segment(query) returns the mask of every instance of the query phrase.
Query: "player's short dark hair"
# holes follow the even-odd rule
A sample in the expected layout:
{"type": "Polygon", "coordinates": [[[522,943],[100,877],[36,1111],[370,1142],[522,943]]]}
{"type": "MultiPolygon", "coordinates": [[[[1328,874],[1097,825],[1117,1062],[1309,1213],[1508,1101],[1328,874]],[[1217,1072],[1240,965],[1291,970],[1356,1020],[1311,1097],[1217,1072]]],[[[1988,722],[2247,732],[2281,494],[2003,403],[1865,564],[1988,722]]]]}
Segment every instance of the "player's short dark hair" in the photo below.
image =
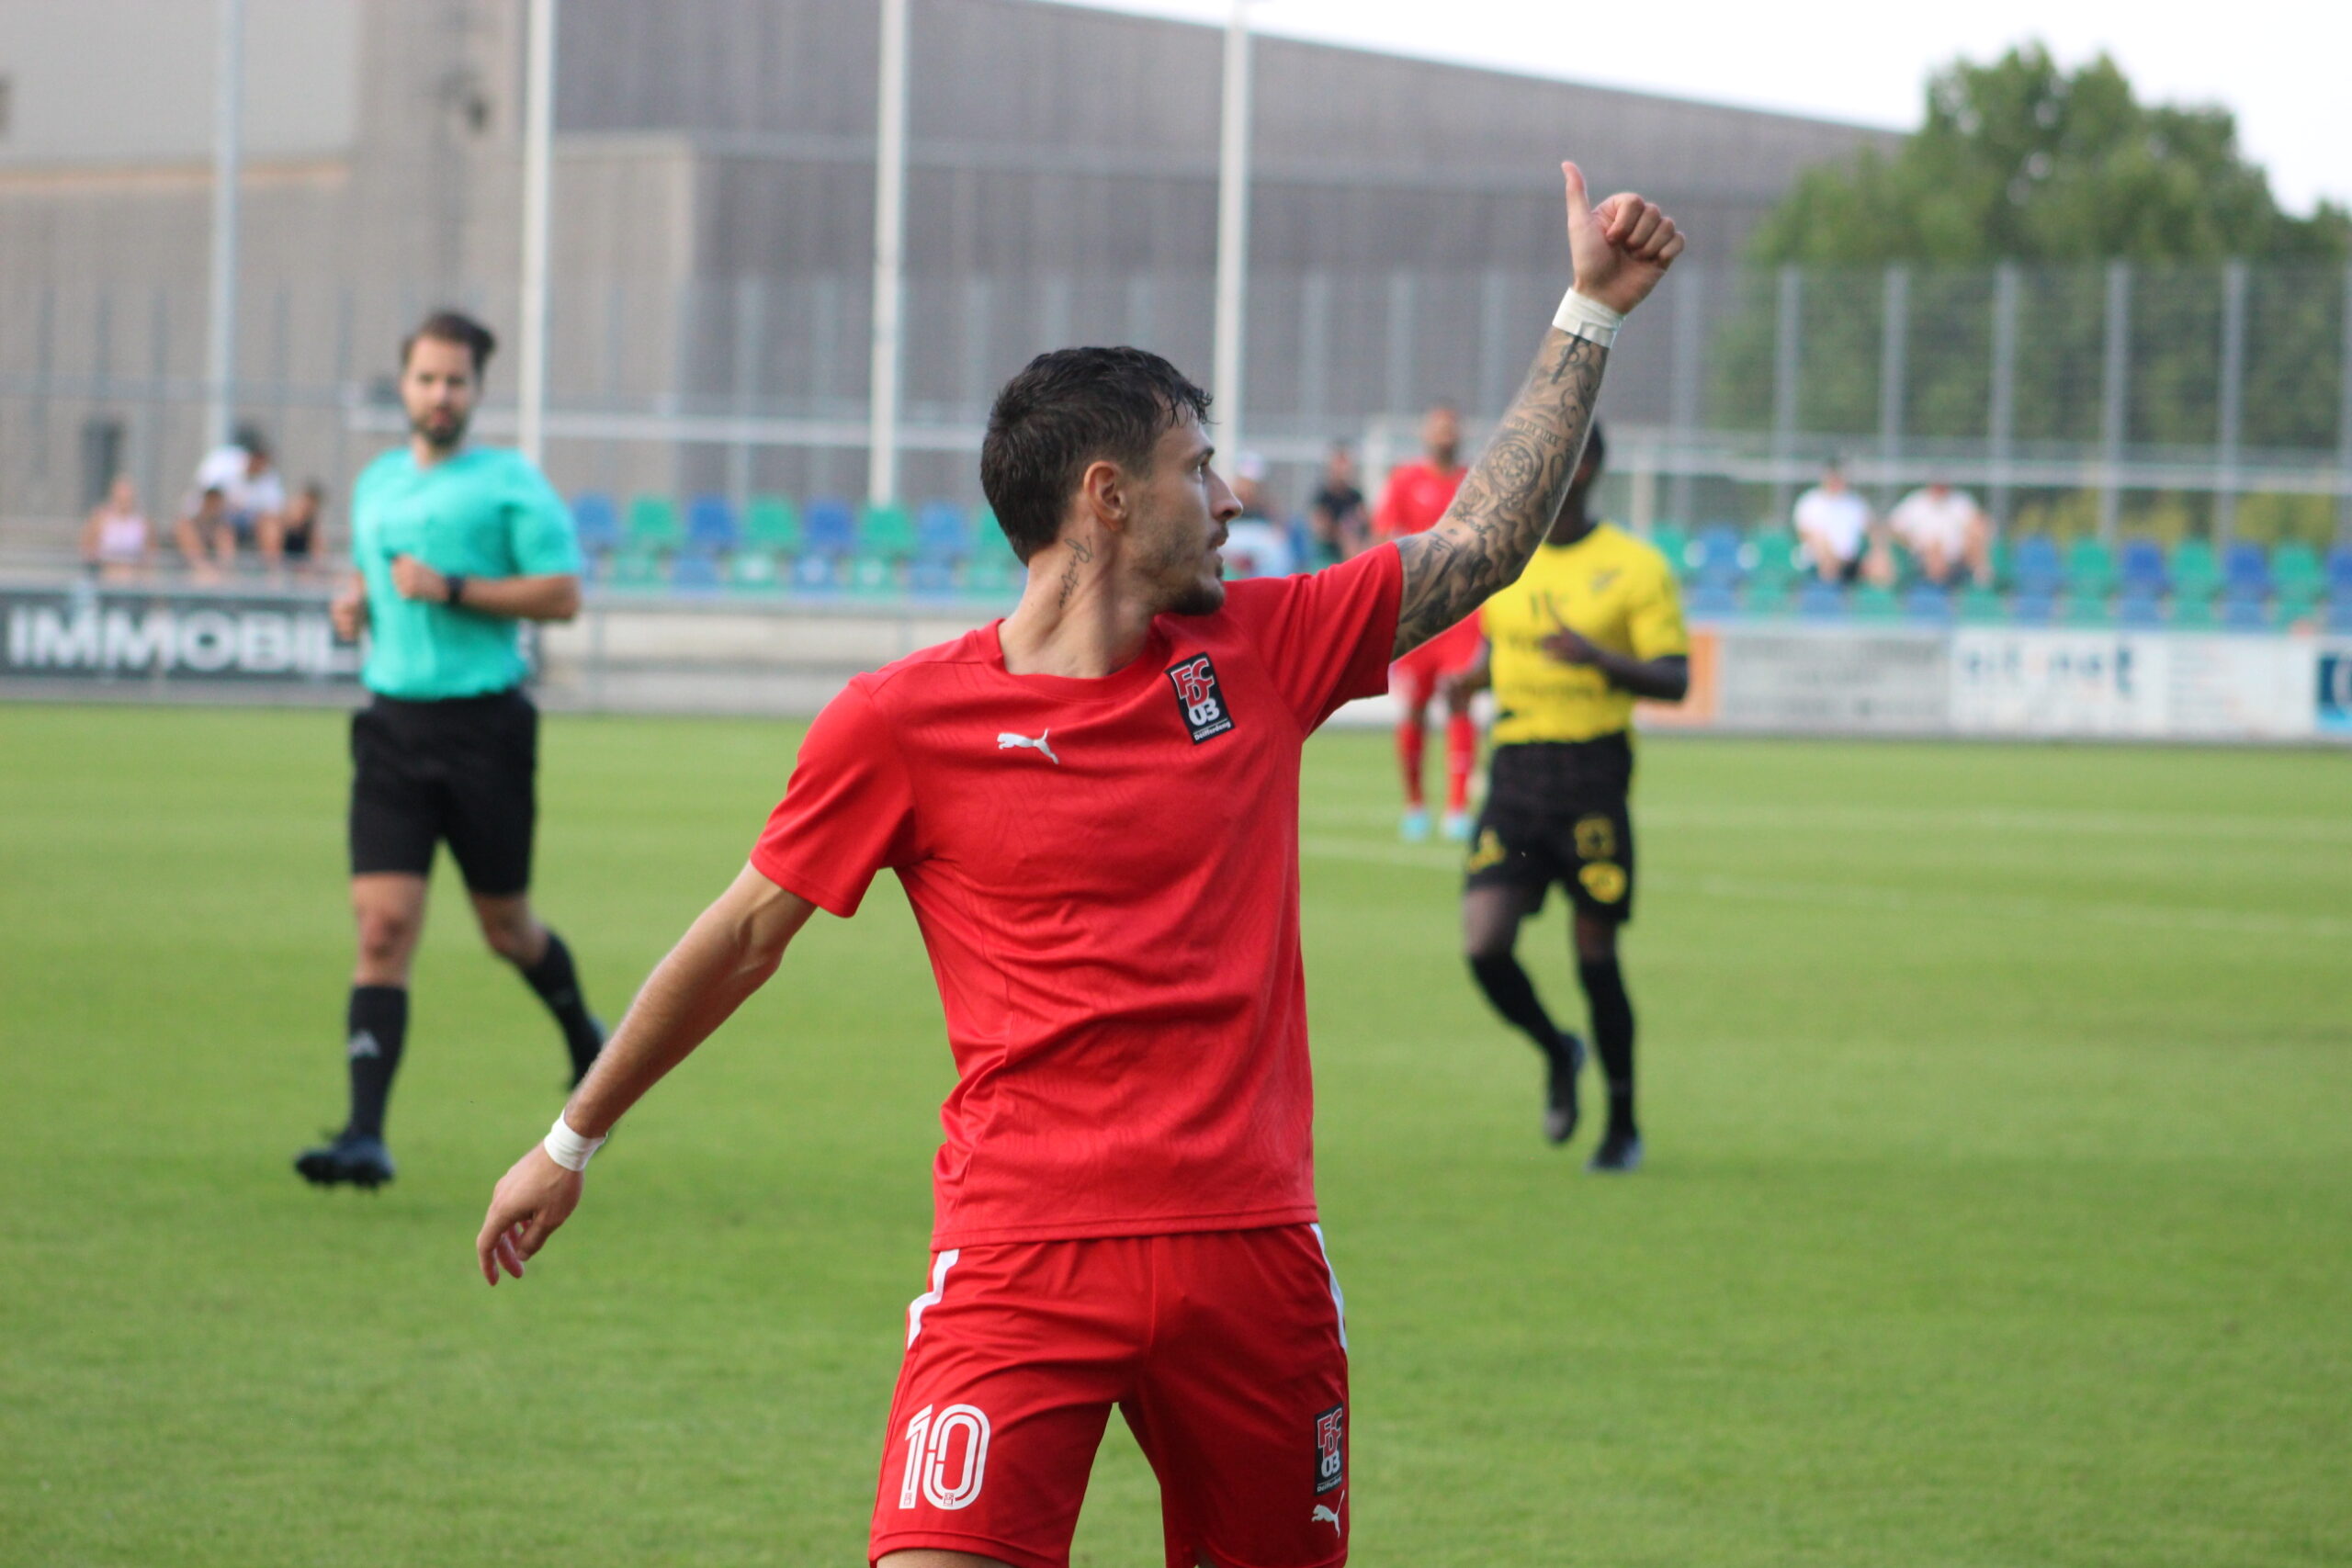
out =
{"type": "Polygon", "coordinates": [[[1148,473],[1159,437],[1186,419],[1205,422],[1212,398],[1165,358],[1139,348],[1080,346],[1041,354],[1004,385],[991,409],[981,455],[981,487],[1015,555],[1023,561],[1056,539],[1071,498],[1088,465],[1106,459],[1135,474],[1148,473]]]}
{"type": "Polygon", "coordinates": [[[469,349],[476,378],[481,376],[497,345],[495,335],[478,321],[460,310],[446,309],[435,310],[401,341],[400,363],[404,369],[415,344],[424,339],[460,345],[469,349]]]}

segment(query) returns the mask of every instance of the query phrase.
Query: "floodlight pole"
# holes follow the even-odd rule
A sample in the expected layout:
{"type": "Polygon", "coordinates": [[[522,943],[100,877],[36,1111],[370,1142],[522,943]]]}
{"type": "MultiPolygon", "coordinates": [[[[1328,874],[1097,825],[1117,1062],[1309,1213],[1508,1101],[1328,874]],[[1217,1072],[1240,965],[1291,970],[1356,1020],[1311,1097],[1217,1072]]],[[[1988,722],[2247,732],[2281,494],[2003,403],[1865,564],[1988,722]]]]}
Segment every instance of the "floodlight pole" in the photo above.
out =
{"type": "Polygon", "coordinates": [[[244,0],[220,0],[216,65],[214,164],[204,435],[208,448],[229,441],[234,422],[238,276],[239,187],[241,183],[244,0]]]}
{"type": "Polygon", "coordinates": [[[879,85],[876,137],[876,206],[870,383],[868,501],[878,506],[896,501],[902,293],[908,31],[907,0],[881,0],[879,85]]]}
{"type": "Polygon", "coordinates": [[[1250,40],[1246,0],[1233,0],[1225,39],[1222,100],[1213,389],[1227,471],[1242,447],[1245,284],[1248,247],[1251,74],[1250,40]]]}
{"type": "Polygon", "coordinates": [[[519,335],[518,448],[534,466],[543,463],[548,345],[552,102],[558,0],[530,0],[527,26],[519,335]]]}

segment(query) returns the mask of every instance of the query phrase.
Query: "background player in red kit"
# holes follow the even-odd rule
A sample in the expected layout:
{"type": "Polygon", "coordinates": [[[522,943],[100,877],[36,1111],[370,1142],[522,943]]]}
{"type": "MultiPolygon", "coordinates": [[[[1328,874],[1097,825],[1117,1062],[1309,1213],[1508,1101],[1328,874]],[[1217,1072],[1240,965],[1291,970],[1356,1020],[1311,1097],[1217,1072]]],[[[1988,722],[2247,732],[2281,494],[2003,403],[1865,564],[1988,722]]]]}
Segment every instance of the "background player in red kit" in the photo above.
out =
{"type": "MultiPolygon", "coordinates": [[[[1447,711],[1446,744],[1447,801],[1442,830],[1448,839],[1465,841],[1469,829],[1468,793],[1476,761],[1476,732],[1466,694],[1456,694],[1445,677],[1470,667],[1481,647],[1475,618],[1466,618],[1397,660],[1390,673],[1390,688],[1402,710],[1396,739],[1407,804],[1400,830],[1406,841],[1426,840],[1430,828],[1422,779],[1428,711],[1433,694],[1445,693],[1447,711]]],[[[1392,540],[1420,534],[1435,526],[1452,505],[1468,470],[1459,464],[1460,423],[1456,410],[1441,403],[1428,412],[1422,423],[1423,457],[1391,469],[1373,520],[1377,537],[1392,540]]]]}
{"type": "Polygon", "coordinates": [[[619,1116],[774,974],[791,939],[818,908],[848,917],[879,869],[899,874],[929,948],[959,1078],[943,1111],[929,1287],[913,1300],[881,1467],[868,1555],[888,1568],[1063,1568],[1097,1443],[1116,1404],[1159,1476],[1170,1568],[1319,1568],[1345,1562],[1350,1521],[1343,1310],[1314,1220],[1310,1083],[1298,926],[1297,794],[1303,741],[1341,703],[1382,689],[1388,663],[1458,622],[1523,568],[1576,469],[1613,332],[1683,246],[1669,219],[1633,195],[1589,209],[1580,174],[1565,165],[1575,284],[1496,438],[1440,525],[1315,575],[1223,584],[1216,549],[1238,505],[1212,468],[1204,395],[1159,357],[1134,349],[1068,349],[1038,357],[1000,393],[982,454],[983,488],[1030,576],[1012,616],[856,680],[811,725],[786,791],[741,873],[658,967],[549,1134],[499,1181],[476,1245],[485,1279],[516,1275],[579,1202],[583,1165],[619,1116]]]}

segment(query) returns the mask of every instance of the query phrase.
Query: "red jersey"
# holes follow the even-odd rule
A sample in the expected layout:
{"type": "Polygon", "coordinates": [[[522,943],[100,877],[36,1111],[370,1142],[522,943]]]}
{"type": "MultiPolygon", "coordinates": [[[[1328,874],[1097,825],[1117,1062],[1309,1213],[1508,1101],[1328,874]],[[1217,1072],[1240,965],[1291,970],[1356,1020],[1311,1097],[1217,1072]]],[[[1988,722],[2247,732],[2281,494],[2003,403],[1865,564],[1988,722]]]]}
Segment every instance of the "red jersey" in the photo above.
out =
{"type": "Polygon", "coordinates": [[[1374,529],[1385,538],[1422,533],[1434,525],[1452,503],[1467,472],[1466,468],[1442,472],[1423,460],[1401,464],[1391,471],[1374,518],[1374,529]]]}
{"type": "Polygon", "coordinates": [[[900,876],[932,959],[959,1079],[941,1112],[945,1137],[934,1163],[934,1247],[1259,1227],[1312,1221],[1311,1095],[1298,909],[1298,791],[1305,739],[1344,702],[1384,691],[1402,581],[1397,552],[1380,548],[1317,574],[1236,582],[1216,615],[1158,617],[1137,659],[1100,681],[1009,673],[994,624],[858,678],[817,717],[751,863],[777,885],[845,918],[886,865],[900,876]]]}

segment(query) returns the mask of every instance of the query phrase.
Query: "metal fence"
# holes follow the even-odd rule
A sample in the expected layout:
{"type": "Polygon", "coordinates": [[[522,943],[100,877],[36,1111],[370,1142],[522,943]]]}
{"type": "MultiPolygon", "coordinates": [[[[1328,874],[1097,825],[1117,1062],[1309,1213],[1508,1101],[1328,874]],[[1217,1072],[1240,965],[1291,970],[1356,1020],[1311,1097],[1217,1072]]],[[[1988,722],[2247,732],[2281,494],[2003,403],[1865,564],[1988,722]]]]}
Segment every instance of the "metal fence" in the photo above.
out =
{"type": "MultiPolygon", "coordinates": [[[[2352,540],[2352,271],[2330,267],[2144,267],[2121,264],[2067,268],[1756,270],[1686,265],[1623,336],[1602,410],[1611,427],[1611,512],[1639,525],[1785,518],[1792,495],[1827,457],[1881,497],[1936,476],[1977,489],[2004,526],[2060,534],[2352,540]]],[[[567,491],[854,494],[864,487],[869,280],[862,274],[718,280],[675,287],[559,277],[553,299],[548,468],[567,491]]],[[[1259,274],[1250,279],[1245,439],[1272,461],[1275,500],[1296,506],[1329,441],[1356,438],[1374,459],[1407,447],[1417,410],[1444,398],[1483,423],[1505,405],[1560,287],[1555,275],[1487,272],[1259,274]]],[[[93,279],[0,280],[0,517],[58,539],[112,473],[130,473],[157,513],[174,510],[199,454],[204,314],[199,283],[134,291],[93,279]]],[[[992,390],[1037,349],[1072,342],[1136,342],[1206,375],[1213,279],[1203,272],[917,276],[907,284],[901,493],[977,502],[976,451],[992,390]]],[[[368,297],[329,280],[248,283],[236,406],[272,434],[289,479],[319,478],[338,496],[366,458],[401,434],[391,377],[398,336],[434,299],[414,289],[368,297]]],[[[511,429],[510,380],[493,365],[485,434],[511,429]]],[[[511,290],[478,289],[459,300],[501,325],[514,319],[511,290]]]]}

